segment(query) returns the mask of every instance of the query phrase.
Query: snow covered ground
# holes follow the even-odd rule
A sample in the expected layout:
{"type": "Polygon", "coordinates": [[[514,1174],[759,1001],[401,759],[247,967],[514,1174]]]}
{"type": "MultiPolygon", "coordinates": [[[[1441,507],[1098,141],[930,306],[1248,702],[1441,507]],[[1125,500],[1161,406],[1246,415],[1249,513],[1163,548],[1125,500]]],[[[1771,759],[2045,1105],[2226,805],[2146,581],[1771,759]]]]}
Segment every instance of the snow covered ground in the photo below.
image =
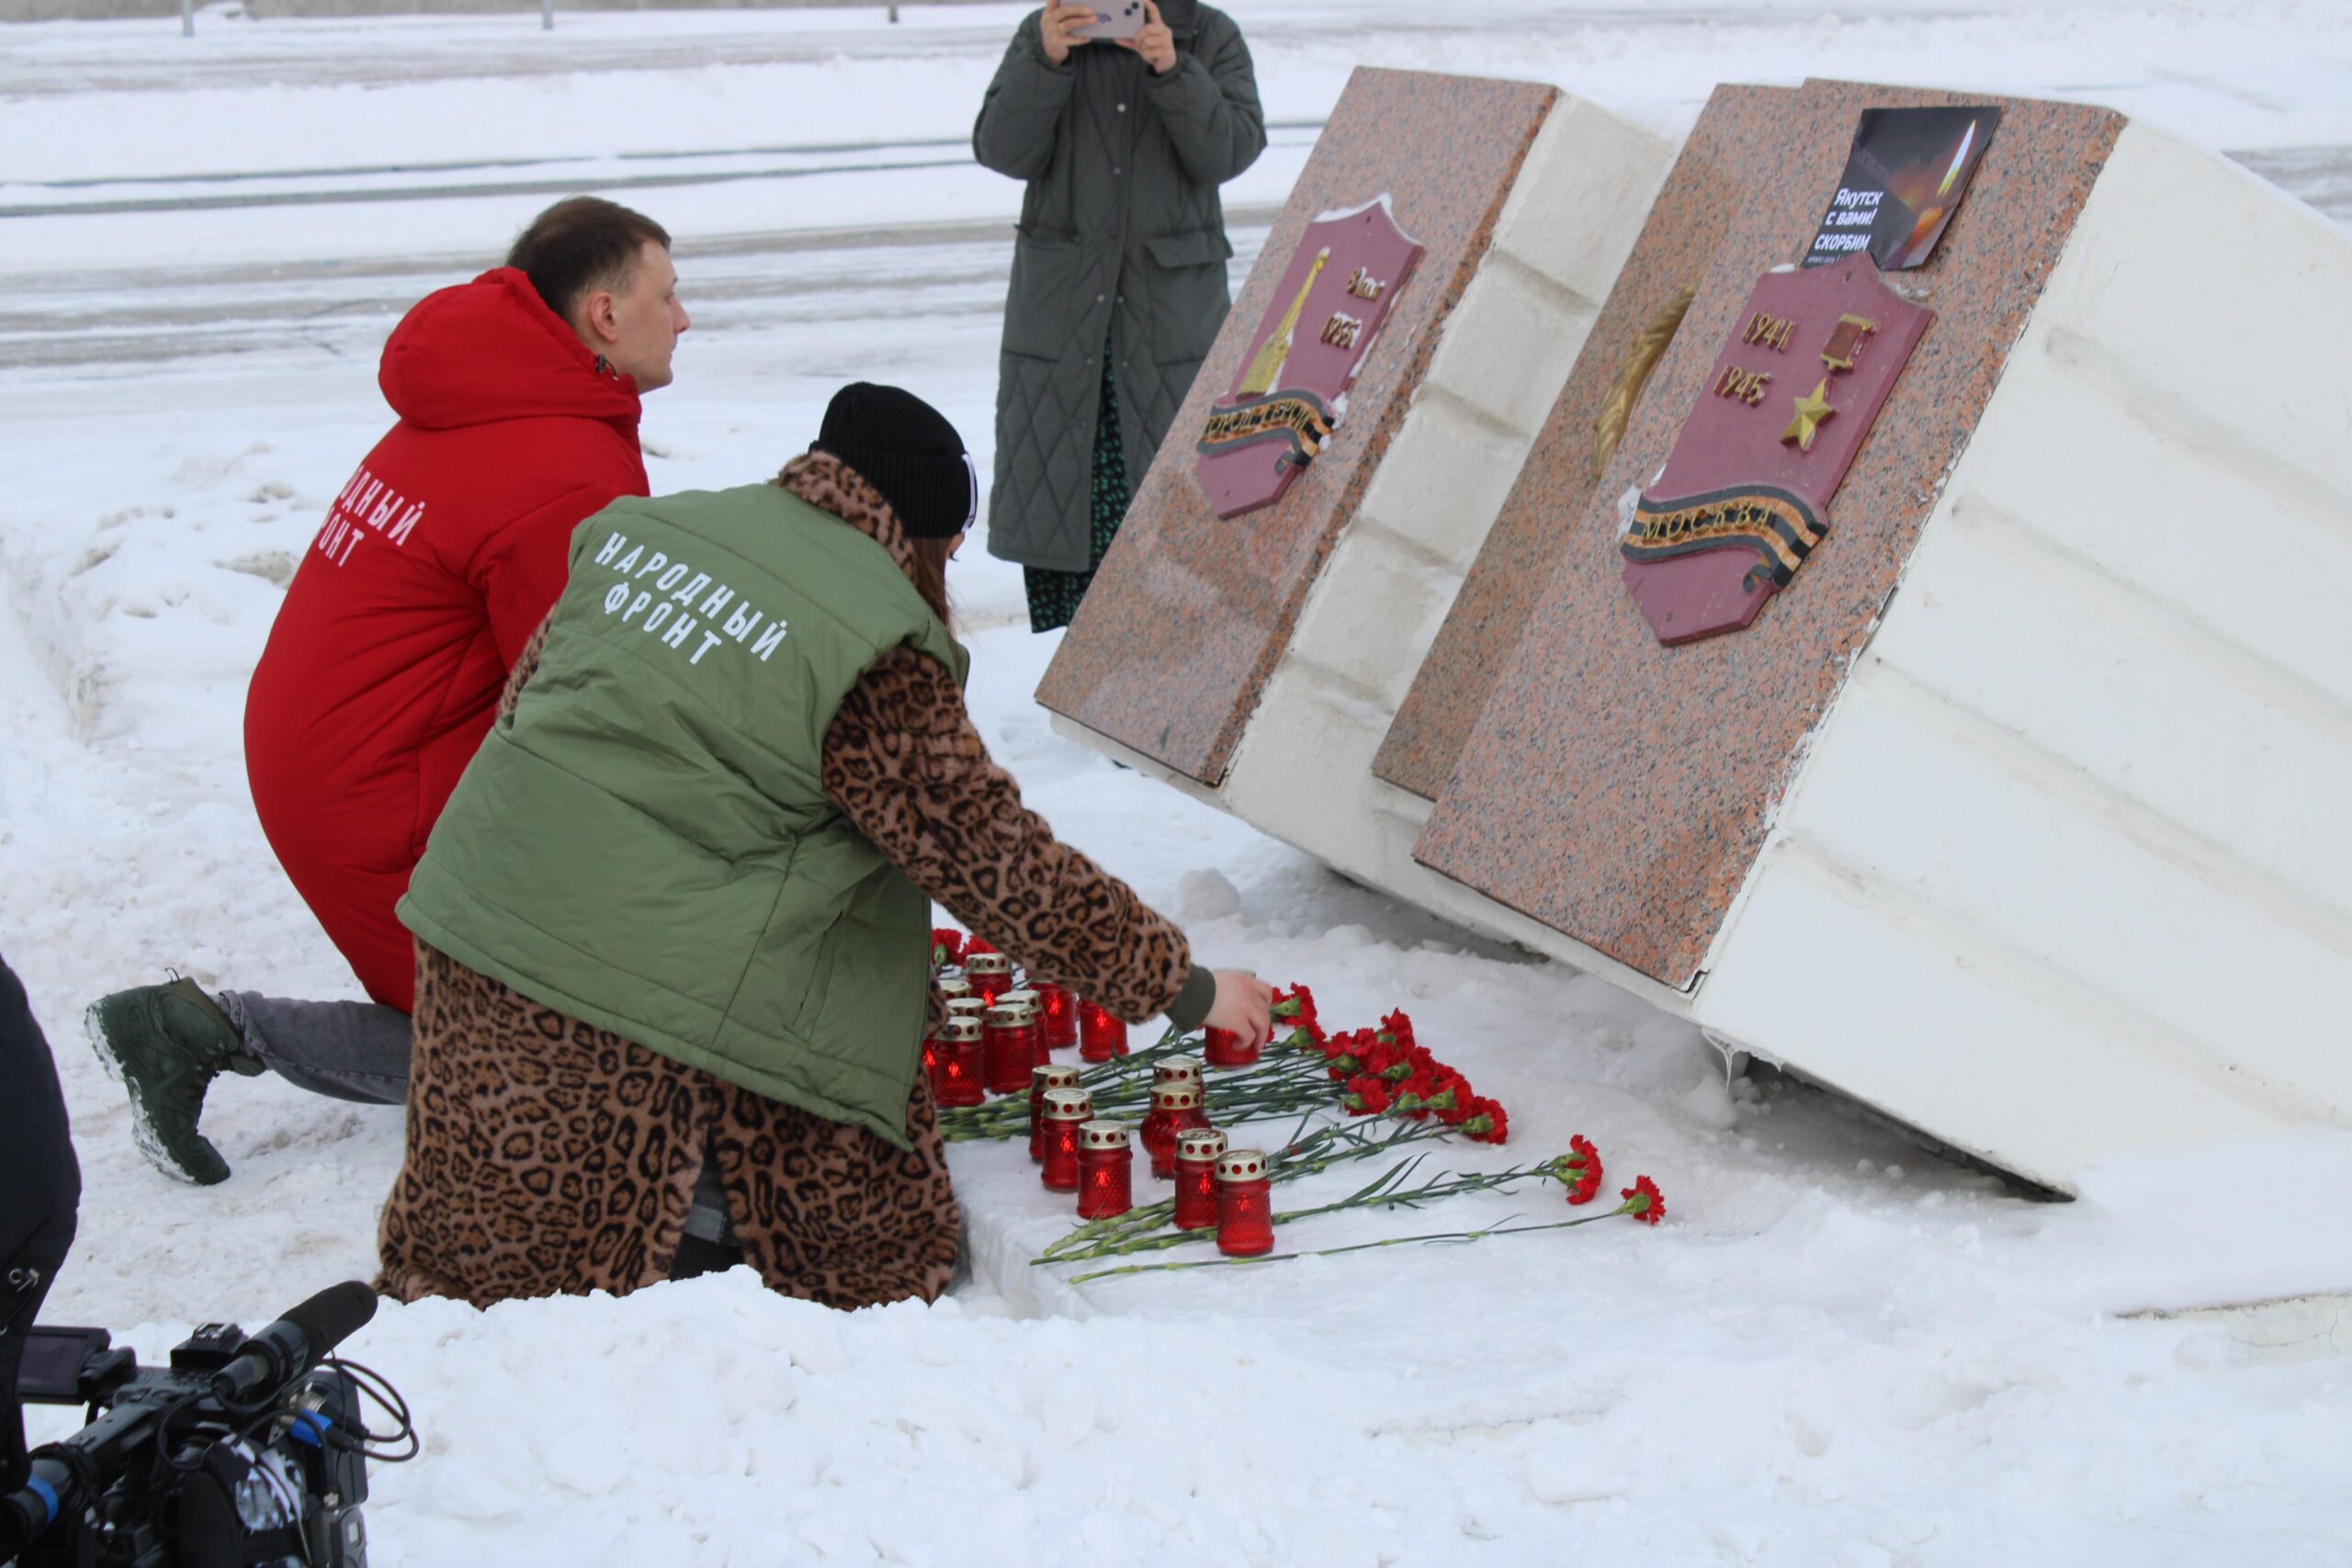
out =
{"type": "MultiPolygon", "coordinates": [[[[2338,1300],[2224,1317],[2139,1313],[2352,1291],[2352,1137],[2330,1132],[2098,1173],[2074,1205],[2035,1204],[1798,1086],[1736,1078],[1686,1027],[1563,970],[1485,946],[1055,738],[1029,697],[1053,643],[1024,629],[1018,573],[968,550],[957,583],[989,739],[1057,827],[1184,921],[1205,957],[1311,984],[1335,1024],[1406,1008],[1428,1043],[1513,1111],[1510,1148],[1448,1154],[1464,1169],[1539,1158],[1590,1135],[1618,1179],[1657,1178],[1669,1221],[1070,1287],[1024,1260],[1068,1223],[1015,1148],[957,1150],[978,1277],[951,1301],[842,1316],[770,1297],[740,1275],[605,1300],[386,1308],[351,1348],[408,1393],[427,1435],[423,1462],[379,1472],[368,1517],[380,1563],[2352,1563],[2352,1323],[2338,1300]]],[[[168,20],[0,30],[0,942],[57,1044],[88,1182],[81,1239],[48,1316],[114,1325],[151,1357],[204,1317],[258,1323],[329,1281],[371,1272],[375,1213],[399,1156],[399,1116],[235,1079],[206,1119],[237,1175],[209,1191],[165,1183],[132,1153],[125,1108],[78,1038],[83,1003],[175,964],[206,981],[322,997],[355,987],[278,874],[250,814],[238,760],[241,694],[283,585],[333,494],[384,423],[373,355],[401,308],[494,259],[516,224],[560,192],[608,189],[672,226],[695,326],[644,427],[657,488],[741,483],[805,445],[830,389],[854,377],[907,383],[951,412],[985,462],[1012,186],[968,164],[962,139],[1015,8],[937,9],[562,16],[255,23],[210,8],[188,42],[168,20]]],[[[1830,74],[2090,98],[2157,120],[2352,217],[2352,22],[2341,4],[1677,6],[1235,4],[1257,54],[1276,145],[1230,190],[1243,270],[1354,62],[1544,77],[1674,132],[1716,82],[1830,74]]],[[[1283,1239],[1301,1247],[1565,1213],[1552,1189],[1409,1215],[1303,1223],[1283,1239]]]]}

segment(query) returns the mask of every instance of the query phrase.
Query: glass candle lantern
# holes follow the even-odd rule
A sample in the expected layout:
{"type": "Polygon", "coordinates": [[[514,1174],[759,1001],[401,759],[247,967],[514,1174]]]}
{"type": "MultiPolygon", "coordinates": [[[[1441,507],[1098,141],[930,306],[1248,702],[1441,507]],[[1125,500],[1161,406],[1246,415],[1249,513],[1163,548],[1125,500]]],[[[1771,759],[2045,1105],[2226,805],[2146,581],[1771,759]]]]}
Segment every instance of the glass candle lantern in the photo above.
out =
{"type": "Polygon", "coordinates": [[[1026,1091],[1036,1059],[1036,1027],[1023,1009],[998,1004],[987,1010],[985,1029],[987,1088],[991,1094],[1012,1094],[1026,1091]]]}
{"type": "Polygon", "coordinates": [[[1164,1084],[1186,1084],[1197,1089],[1203,1087],[1202,1065],[1198,1057],[1179,1055],[1166,1057],[1155,1065],[1153,1082],[1155,1088],[1164,1084]]]}
{"type": "Polygon", "coordinates": [[[978,1019],[951,1017],[939,1030],[936,1067],[933,1080],[936,1103],[944,1107],[976,1106],[983,1102],[984,1093],[983,1027],[978,1019]]]}
{"type": "Polygon", "coordinates": [[[944,1000],[952,1002],[956,998],[973,995],[972,987],[960,969],[949,969],[943,972],[933,983],[944,1000]]]}
{"type": "Polygon", "coordinates": [[[992,1005],[1003,992],[1012,988],[1011,959],[1001,953],[981,953],[969,955],[966,963],[966,976],[975,993],[983,997],[992,1005]]]}
{"type": "Polygon", "coordinates": [[[1091,1000],[1080,999],[1077,1003],[1081,1060],[1089,1062],[1103,1062],[1128,1054],[1127,1025],[1106,1010],[1091,1000]]]}
{"type": "Polygon", "coordinates": [[[1042,1117],[1044,1145],[1041,1180],[1046,1189],[1058,1191],[1076,1191],[1080,1184],[1078,1159],[1080,1125],[1093,1117],[1091,1096],[1082,1089],[1069,1088],[1047,1090],[1042,1117]]]}
{"type": "Polygon", "coordinates": [[[939,1040],[936,1032],[926,1034],[922,1043],[922,1068],[925,1080],[931,1089],[935,1101],[938,1090],[939,1040]]]}
{"type": "Polygon", "coordinates": [[[1132,1190],[1133,1153],[1126,1126],[1118,1122],[1091,1120],[1080,1124],[1078,1156],[1079,1187],[1077,1214],[1082,1220],[1112,1217],[1127,1213],[1133,1207],[1132,1190]]]}
{"type": "Polygon", "coordinates": [[[1031,987],[1039,998],[1041,1028],[1046,1047],[1048,1051],[1077,1045],[1080,1042],[1077,997],[1069,988],[1047,982],[1032,982],[1031,987]]]}
{"type": "Polygon", "coordinates": [[[1220,1251],[1234,1257],[1257,1257],[1271,1251],[1274,1242],[1271,1213],[1271,1188],[1265,1155],[1256,1150],[1229,1150],[1218,1157],[1215,1169],[1217,1190],[1216,1242],[1220,1251]]]}
{"type": "Polygon", "coordinates": [[[1001,993],[996,999],[996,1005],[1019,1008],[1024,1015],[1024,1021],[1033,1028],[1033,1065],[1042,1065],[1051,1061],[1050,1050],[1043,1043],[1042,1010],[1036,993],[1023,986],[1001,993]]]}
{"type": "Polygon", "coordinates": [[[1043,1163],[1042,1118],[1046,1094],[1051,1089],[1077,1088],[1080,1077],[1080,1068],[1073,1065],[1045,1064],[1033,1066],[1029,1094],[1029,1152],[1033,1162],[1043,1163]]]}
{"type": "Polygon", "coordinates": [[[1215,1225],[1217,1220],[1216,1163],[1227,1148],[1227,1134],[1213,1128],[1194,1128],[1178,1134],[1174,1160],[1175,1188],[1173,1223],[1178,1229],[1195,1230],[1215,1225]]]}
{"type": "Polygon", "coordinates": [[[1233,1032],[1209,1027],[1205,1031],[1204,1055],[1207,1066],[1217,1068],[1232,1068],[1251,1066],[1260,1059],[1261,1048],[1245,1045],[1242,1036],[1233,1032]]]}
{"type": "Polygon", "coordinates": [[[1196,1085],[1180,1083],[1156,1083],[1151,1091],[1151,1107],[1142,1123],[1141,1135],[1154,1178],[1168,1179],[1174,1175],[1175,1145],[1180,1133],[1209,1125],[1201,1109],[1201,1091],[1196,1085]]]}

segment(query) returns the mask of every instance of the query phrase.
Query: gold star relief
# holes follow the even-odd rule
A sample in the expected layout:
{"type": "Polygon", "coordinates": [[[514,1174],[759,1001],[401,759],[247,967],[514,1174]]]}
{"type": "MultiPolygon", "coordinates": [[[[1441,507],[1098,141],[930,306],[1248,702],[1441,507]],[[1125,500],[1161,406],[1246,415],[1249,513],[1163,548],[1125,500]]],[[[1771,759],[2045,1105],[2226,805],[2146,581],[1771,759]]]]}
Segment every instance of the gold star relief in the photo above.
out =
{"type": "Polygon", "coordinates": [[[1793,421],[1779,438],[1783,443],[1795,442],[1802,452],[1809,453],[1815,442],[1819,425],[1836,414],[1838,411],[1831,407],[1826,397],[1827,380],[1826,377],[1812,392],[1793,398],[1793,421]]]}

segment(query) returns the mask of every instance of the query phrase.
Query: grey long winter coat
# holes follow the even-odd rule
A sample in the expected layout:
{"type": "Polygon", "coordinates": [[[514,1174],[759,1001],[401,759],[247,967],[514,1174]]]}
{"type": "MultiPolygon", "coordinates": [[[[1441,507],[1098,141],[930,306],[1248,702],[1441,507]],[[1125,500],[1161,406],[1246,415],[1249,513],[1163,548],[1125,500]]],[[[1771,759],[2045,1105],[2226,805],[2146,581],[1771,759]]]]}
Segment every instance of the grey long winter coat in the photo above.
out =
{"type": "Polygon", "coordinates": [[[1045,60],[1036,12],[1023,20],[989,90],[974,130],[974,152],[983,165],[1026,183],[1003,331],[988,547],[993,555],[1037,567],[1080,572],[1090,568],[1091,460],[1106,335],[1112,347],[1129,483],[1145,473],[1229,307],[1220,184],[1249,167],[1265,145],[1263,121],[1250,57],[1237,24],[1221,12],[1192,0],[1160,0],[1161,16],[1174,35],[1179,63],[1159,76],[1135,51],[1108,43],[1077,44],[1061,68],[1045,60]]]}

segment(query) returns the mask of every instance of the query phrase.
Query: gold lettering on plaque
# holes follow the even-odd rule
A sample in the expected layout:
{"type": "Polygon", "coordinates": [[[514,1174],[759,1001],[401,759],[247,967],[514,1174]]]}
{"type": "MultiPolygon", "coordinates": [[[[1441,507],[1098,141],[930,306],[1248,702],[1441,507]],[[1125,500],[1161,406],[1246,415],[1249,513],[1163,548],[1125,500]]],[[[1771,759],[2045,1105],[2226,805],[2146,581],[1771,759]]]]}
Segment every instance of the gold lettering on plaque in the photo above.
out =
{"type": "Polygon", "coordinates": [[[1762,311],[1752,313],[1740,340],[1747,344],[1767,347],[1777,352],[1785,352],[1796,328],[1793,319],[1777,317],[1762,311]]]}
{"type": "Polygon", "coordinates": [[[1736,366],[1727,367],[1713,389],[1714,395],[1733,399],[1751,407],[1760,405],[1765,400],[1768,387],[1772,378],[1770,372],[1753,372],[1736,366]]]}
{"type": "Polygon", "coordinates": [[[1346,293],[1368,301],[1376,301],[1387,287],[1386,282],[1371,277],[1365,268],[1360,265],[1354,271],[1345,287],[1346,293]]]}
{"type": "Polygon", "coordinates": [[[1362,320],[1335,311],[1323,325],[1318,334],[1318,341],[1325,344],[1344,350],[1353,348],[1364,323],[1362,320]]]}

